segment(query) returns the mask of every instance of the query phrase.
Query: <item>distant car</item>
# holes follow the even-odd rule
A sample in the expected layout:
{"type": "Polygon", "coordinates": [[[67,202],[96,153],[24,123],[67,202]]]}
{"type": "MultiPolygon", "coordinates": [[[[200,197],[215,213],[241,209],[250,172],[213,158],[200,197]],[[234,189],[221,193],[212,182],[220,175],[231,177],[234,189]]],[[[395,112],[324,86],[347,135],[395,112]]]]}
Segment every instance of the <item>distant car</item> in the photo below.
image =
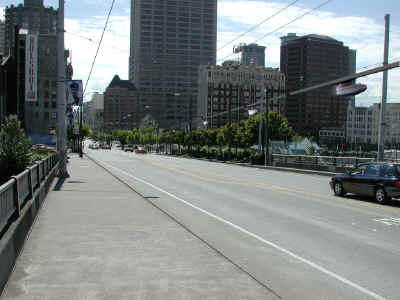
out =
{"type": "Polygon", "coordinates": [[[343,196],[348,193],[364,196],[374,197],[377,202],[383,204],[392,198],[396,198],[400,197],[400,164],[398,164],[387,162],[374,162],[360,165],[357,167],[350,170],[343,174],[338,174],[331,178],[330,186],[336,196],[343,196]]]}
{"type": "Polygon", "coordinates": [[[138,148],[134,151],[137,153],[147,153],[147,152],[146,148],[142,147],[136,147],[138,148]]]}
{"type": "Polygon", "coordinates": [[[111,145],[107,144],[104,144],[102,148],[102,149],[111,150],[112,146],[111,148],[111,145]]]}
{"type": "Polygon", "coordinates": [[[99,144],[98,143],[95,143],[91,144],[92,146],[91,150],[92,149],[96,149],[94,150],[99,149],[99,144]]]}
{"type": "Polygon", "coordinates": [[[124,151],[127,152],[133,152],[133,145],[131,144],[127,144],[126,146],[125,144],[124,151]]]}

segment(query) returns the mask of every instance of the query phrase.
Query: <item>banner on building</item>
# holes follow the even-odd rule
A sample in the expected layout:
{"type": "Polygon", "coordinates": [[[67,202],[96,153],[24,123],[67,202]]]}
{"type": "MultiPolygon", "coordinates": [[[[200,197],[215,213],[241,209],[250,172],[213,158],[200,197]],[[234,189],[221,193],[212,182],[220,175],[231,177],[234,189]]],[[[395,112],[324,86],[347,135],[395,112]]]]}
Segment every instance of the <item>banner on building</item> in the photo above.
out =
{"type": "Polygon", "coordinates": [[[67,83],[68,96],[67,100],[67,104],[78,106],[79,104],[79,106],[83,104],[83,87],[82,80],[68,80],[67,83]]]}
{"type": "Polygon", "coordinates": [[[38,64],[37,35],[26,35],[26,54],[25,65],[26,63],[25,72],[25,100],[28,102],[33,102],[38,100],[37,95],[37,74],[38,64]]]}

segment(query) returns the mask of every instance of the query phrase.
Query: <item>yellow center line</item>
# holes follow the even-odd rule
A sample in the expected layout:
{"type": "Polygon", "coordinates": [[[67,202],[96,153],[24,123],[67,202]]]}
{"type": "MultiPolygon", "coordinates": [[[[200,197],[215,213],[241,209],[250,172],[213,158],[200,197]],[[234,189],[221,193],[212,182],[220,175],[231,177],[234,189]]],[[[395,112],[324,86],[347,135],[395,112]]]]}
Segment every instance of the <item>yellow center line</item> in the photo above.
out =
{"type": "MultiPolygon", "coordinates": [[[[196,170],[197,174],[193,173],[196,171],[191,170],[190,172],[185,169],[177,167],[167,166],[164,164],[160,164],[155,162],[148,159],[140,159],[151,165],[178,173],[194,178],[209,182],[244,186],[269,190],[286,192],[294,194],[301,194],[305,196],[308,196],[319,199],[322,198],[352,205],[353,206],[361,206],[383,210],[393,212],[399,212],[395,207],[383,206],[379,204],[357,201],[349,199],[313,192],[303,190],[265,183],[260,183],[247,181],[225,176],[220,174],[212,173],[214,174],[204,174],[197,172],[196,170]]],[[[323,203],[325,204],[330,203],[325,201],[323,203]]]]}

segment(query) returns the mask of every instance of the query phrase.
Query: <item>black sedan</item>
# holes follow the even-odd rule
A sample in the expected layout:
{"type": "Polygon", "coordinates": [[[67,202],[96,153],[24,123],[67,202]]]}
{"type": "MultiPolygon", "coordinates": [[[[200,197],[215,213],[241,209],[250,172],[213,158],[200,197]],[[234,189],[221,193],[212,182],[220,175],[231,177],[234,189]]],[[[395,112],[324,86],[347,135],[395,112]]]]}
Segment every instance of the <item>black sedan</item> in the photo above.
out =
{"type": "Polygon", "coordinates": [[[385,162],[374,162],[360,165],[357,167],[343,174],[338,174],[331,178],[330,185],[336,196],[342,196],[348,193],[364,196],[374,197],[377,202],[382,204],[391,199],[400,197],[400,164],[396,164],[385,162]]]}

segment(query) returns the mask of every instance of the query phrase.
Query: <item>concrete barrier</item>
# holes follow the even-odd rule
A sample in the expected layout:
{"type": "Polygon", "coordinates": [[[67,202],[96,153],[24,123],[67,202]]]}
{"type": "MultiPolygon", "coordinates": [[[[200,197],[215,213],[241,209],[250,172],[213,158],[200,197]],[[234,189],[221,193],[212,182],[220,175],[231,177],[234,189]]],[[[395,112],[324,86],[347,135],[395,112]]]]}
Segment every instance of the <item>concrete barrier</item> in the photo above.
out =
{"type": "Polygon", "coordinates": [[[24,206],[21,210],[20,216],[6,228],[3,231],[0,240],[0,295],[2,293],[19,255],[23,247],[28,234],[36,218],[48,192],[55,176],[56,171],[58,168],[58,162],[41,183],[39,188],[35,192],[33,196],[24,206]]]}

